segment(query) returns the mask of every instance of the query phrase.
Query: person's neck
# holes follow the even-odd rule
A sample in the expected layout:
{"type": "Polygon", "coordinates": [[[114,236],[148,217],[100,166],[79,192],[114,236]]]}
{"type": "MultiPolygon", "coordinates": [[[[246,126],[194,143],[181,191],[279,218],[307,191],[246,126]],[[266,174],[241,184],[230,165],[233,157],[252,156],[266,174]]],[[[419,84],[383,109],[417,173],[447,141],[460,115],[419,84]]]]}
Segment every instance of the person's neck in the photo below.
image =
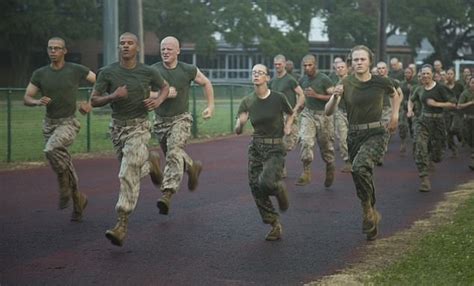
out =
{"type": "Polygon", "coordinates": [[[368,81],[372,78],[372,74],[368,71],[364,73],[355,73],[355,77],[360,81],[364,82],[368,81]]]}
{"type": "Polygon", "coordinates": [[[277,78],[281,78],[285,76],[287,74],[286,70],[283,70],[283,71],[279,73],[277,71],[277,78]]]}
{"type": "Polygon", "coordinates": [[[120,66],[126,69],[132,69],[136,67],[137,66],[137,62],[136,58],[132,58],[128,59],[121,58],[120,62],[120,66]]]}
{"type": "Polygon", "coordinates": [[[65,64],[65,62],[63,59],[62,61],[58,61],[52,62],[50,63],[50,67],[54,70],[58,70],[63,68],[65,64]]]}
{"type": "Polygon", "coordinates": [[[432,80],[428,82],[427,81],[424,85],[424,87],[426,90],[430,90],[435,87],[437,83],[435,82],[437,81],[432,80]]]}
{"type": "Polygon", "coordinates": [[[172,69],[176,68],[176,67],[178,63],[177,59],[176,61],[174,61],[169,63],[163,62],[164,67],[168,69],[172,69]]]}
{"type": "Polygon", "coordinates": [[[267,85],[265,84],[261,85],[256,85],[255,88],[255,93],[260,99],[264,99],[269,96],[269,95],[271,92],[267,85]]]}

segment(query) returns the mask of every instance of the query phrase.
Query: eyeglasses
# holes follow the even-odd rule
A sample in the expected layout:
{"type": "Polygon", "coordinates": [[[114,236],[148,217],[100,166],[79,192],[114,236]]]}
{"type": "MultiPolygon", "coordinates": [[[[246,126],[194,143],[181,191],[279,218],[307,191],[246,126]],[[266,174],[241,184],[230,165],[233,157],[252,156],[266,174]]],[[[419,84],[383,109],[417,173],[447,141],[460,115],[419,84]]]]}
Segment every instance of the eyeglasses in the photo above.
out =
{"type": "Polygon", "coordinates": [[[252,75],[256,76],[260,76],[267,75],[267,73],[263,71],[252,71],[252,75]]]}
{"type": "Polygon", "coordinates": [[[52,46],[48,46],[47,49],[49,51],[57,51],[65,49],[63,48],[65,47],[52,46]]]}

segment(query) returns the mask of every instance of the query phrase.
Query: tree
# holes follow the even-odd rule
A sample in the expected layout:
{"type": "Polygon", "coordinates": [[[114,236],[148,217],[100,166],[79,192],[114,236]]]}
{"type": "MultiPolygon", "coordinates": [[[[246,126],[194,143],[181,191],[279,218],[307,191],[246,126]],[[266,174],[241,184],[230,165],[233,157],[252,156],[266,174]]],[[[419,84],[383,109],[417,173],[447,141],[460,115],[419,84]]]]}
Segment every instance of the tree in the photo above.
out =
{"type": "Polygon", "coordinates": [[[454,0],[450,1],[438,0],[425,0],[421,1],[400,0],[389,2],[389,23],[402,32],[406,32],[408,42],[414,50],[421,45],[422,40],[426,38],[434,48],[434,53],[424,61],[431,63],[436,59],[441,60],[445,66],[451,65],[454,60],[463,57],[457,53],[463,47],[469,48],[474,51],[474,4],[473,0],[454,0]]]}
{"type": "Polygon", "coordinates": [[[369,0],[335,0],[333,1],[326,1],[323,12],[326,19],[327,32],[331,46],[350,48],[356,45],[363,44],[374,50],[377,45],[378,10],[379,6],[377,2],[369,0]]]}
{"type": "Polygon", "coordinates": [[[15,82],[10,83],[15,86],[25,86],[28,81],[32,69],[37,68],[31,64],[33,51],[44,51],[46,56],[46,44],[48,39],[53,36],[60,36],[67,40],[95,36],[100,25],[97,25],[98,19],[98,8],[95,0],[82,1],[78,0],[60,1],[62,0],[44,0],[40,1],[32,0],[4,0],[0,14],[0,37],[11,57],[12,71],[15,75],[15,82]]]}

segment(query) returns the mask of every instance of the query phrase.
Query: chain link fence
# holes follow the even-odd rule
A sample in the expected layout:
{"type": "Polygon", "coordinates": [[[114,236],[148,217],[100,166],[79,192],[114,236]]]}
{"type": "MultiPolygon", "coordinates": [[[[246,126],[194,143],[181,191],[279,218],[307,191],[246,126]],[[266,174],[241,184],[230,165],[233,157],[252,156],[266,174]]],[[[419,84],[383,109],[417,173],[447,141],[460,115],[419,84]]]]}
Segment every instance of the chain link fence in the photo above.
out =
{"type": "MultiPolygon", "coordinates": [[[[43,148],[44,140],[42,133],[42,125],[46,107],[28,107],[23,104],[25,89],[15,88],[0,88],[0,162],[5,163],[25,161],[37,161],[44,160],[43,148]]],[[[194,118],[192,133],[193,138],[210,138],[229,134],[233,132],[233,127],[237,110],[241,100],[244,96],[251,92],[253,86],[247,85],[226,85],[214,85],[215,101],[215,114],[210,120],[203,120],[201,114],[207,103],[201,87],[192,85],[190,97],[190,110],[194,118]]],[[[94,108],[92,112],[84,116],[77,112],[76,116],[81,121],[81,130],[70,149],[71,153],[92,153],[113,151],[108,128],[111,117],[111,110],[108,105],[100,108],[94,108]]],[[[91,88],[80,88],[79,93],[79,101],[87,100],[91,92],[91,88]]],[[[158,146],[157,140],[153,138],[150,142],[150,146],[158,146]]],[[[154,120],[154,112],[149,112],[150,120],[154,120]]]]}

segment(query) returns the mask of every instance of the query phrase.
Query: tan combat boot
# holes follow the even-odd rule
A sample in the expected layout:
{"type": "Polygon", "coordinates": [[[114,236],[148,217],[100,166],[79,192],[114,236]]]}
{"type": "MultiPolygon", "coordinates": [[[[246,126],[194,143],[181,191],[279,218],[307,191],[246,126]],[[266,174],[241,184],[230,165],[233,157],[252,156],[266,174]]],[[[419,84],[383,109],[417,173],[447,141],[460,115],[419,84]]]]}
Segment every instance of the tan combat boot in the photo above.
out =
{"type": "Polygon", "coordinates": [[[309,184],[311,180],[311,170],[310,163],[303,163],[303,172],[295,184],[301,186],[303,186],[309,184]]]}
{"type": "Polygon", "coordinates": [[[362,228],[362,232],[367,234],[374,230],[375,224],[374,210],[370,202],[362,202],[363,218],[362,228]]]}
{"type": "Polygon", "coordinates": [[[280,185],[278,193],[276,195],[280,211],[285,211],[289,208],[289,204],[288,193],[287,189],[284,183],[280,183],[280,185]]]}
{"type": "Polygon", "coordinates": [[[170,205],[171,201],[171,198],[173,194],[173,192],[169,190],[164,190],[163,193],[162,197],[157,201],[157,208],[159,209],[159,213],[165,215],[167,215],[169,212],[170,205]]]}
{"type": "Polygon", "coordinates": [[[199,161],[194,161],[192,166],[191,167],[188,171],[188,189],[191,191],[193,191],[197,188],[200,174],[202,170],[202,163],[199,161]]]}
{"type": "Polygon", "coordinates": [[[345,173],[349,173],[352,172],[352,166],[350,161],[348,160],[346,161],[345,162],[345,163],[342,169],[341,168],[341,172],[345,173]]]}
{"type": "Polygon", "coordinates": [[[379,212],[374,208],[373,209],[374,227],[371,231],[367,232],[366,237],[367,241],[371,241],[375,240],[378,234],[378,225],[381,219],[381,216],[379,212]]]}
{"type": "Polygon", "coordinates": [[[325,179],[324,184],[325,187],[329,187],[333,184],[335,175],[335,164],[333,163],[328,163],[326,166],[326,175],[325,179]]]}
{"type": "Polygon", "coordinates": [[[62,210],[68,207],[70,202],[71,194],[69,183],[69,181],[66,176],[62,174],[58,174],[59,194],[59,196],[58,209],[62,210]]]}
{"type": "Polygon", "coordinates": [[[128,215],[127,215],[123,213],[119,213],[118,216],[117,223],[113,229],[107,230],[105,234],[108,240],[109,239],[110,240],[112,244],[118,246],[122,246],[124,240],[127,233],[128,221],[128,215]]]}
{"type": "Polygon", "coordinates": [[[402,140],[401,143],[400,148],[400,152],[403,156],[406,152],[406,145],[405,140],[402,140]]]}
{"type": "Polygon", "coordinates": [[[281,239],[282,231],[282,227],[278,219],[271,224],[272,226],[272,227],[268,234],[266,235],[265,240],[270,241],[275,241],[281,239]]]}
{"type": "Polygon", "coordinates": [[[161,185],[163,178],[163,177],[160,166],[160,157],[158,152],[156,151],[151,151],[149,152],[150,172],[150,177],[154,185],[157,186],[161,185]]]}
{"type": "Polygon", "coordinates": [[[429,176],[422,176],[424,177],[420,177],[421,181],[421,183],[419,189],[420,192],[429,192],[431,190],[431,186],[430,181],[428,177],[429,176]]]}
{"type": "Polygon", "coordinates": [[[78,222],[82,221],[83,213],[83,212],[86,207],[88,203],[88,200],[86,195],[78,191],[72,193],[73,203],[73,211],[71,215],[71,221],[75,221],[78,222]]]}

